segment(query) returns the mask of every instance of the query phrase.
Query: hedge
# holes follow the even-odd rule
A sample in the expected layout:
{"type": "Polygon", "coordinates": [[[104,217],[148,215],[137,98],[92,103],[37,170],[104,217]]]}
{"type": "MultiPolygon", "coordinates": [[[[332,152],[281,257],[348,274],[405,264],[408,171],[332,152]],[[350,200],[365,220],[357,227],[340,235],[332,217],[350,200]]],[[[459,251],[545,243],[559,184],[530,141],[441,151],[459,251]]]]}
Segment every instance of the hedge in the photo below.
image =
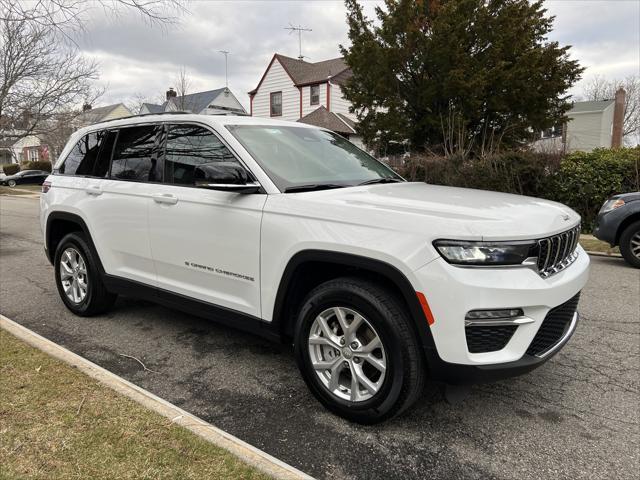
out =
{"type": "Polygon", "coordinates": [[[544,198],[564,203],[581,214],[583,221],[583,231],[591,232],[599,208],[608,197],[614,194],[640,190],[640,147],[613,149],[597,149],[591,152],[577,152],[564,156],[553,154],[530,152],[506,152],[499,155],[478,159],[470,159],[435,157],[412,157],[397,171],[411,181],[425,181],[429,183],[507,192],[544,198]]]}
{"type": "Polygon", "coordinates": [[[2,166],[2,169],[5,175],[9,176],[19,172],[21,167],[17,164],[6,164],[2,166]]]}
{"type": "Polygon", "coordinates": [[[26,170],[28,169],[33,170],[41,170],[49,172],[53,171],[52,170],[52,165],[50,161],[32,161],[25,164],[23,169],[26,170]]]}

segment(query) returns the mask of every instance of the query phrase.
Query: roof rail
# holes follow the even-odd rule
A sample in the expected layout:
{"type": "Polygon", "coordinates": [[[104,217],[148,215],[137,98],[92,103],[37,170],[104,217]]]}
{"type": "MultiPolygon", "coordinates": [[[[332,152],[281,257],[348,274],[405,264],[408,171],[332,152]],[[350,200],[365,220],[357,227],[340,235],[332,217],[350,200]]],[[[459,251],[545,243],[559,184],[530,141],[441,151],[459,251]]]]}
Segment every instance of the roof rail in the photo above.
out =
{"type": "MultiPolygon", "coordinates": [[[[102,123],[111,122],[116,120],[120,120],[150,116],[162,115],[183,114],[193,114],[192,112],[184,111],[167,111],[163,112],[155,113],[150,113],[138,114],[125,117],[114,119],[105,120],[87,125],[88,126],[98,125],[102,123]]],[[[228,111],[229,112],[220,112],[208,114],[204,115],[212,115],[210,116],[219,115],[229,115],[246,116],[250,116],[248,113],[228,111]]]]}

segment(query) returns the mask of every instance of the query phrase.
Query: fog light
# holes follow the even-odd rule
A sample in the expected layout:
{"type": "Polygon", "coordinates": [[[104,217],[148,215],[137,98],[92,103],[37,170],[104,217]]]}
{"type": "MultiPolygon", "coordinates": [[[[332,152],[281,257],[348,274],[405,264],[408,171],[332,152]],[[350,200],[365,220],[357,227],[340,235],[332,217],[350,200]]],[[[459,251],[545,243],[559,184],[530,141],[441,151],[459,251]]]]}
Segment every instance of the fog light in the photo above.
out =
{"type": "Polygon", "coordinates": [[[486,320],[509,319],[523,316],[524,314],[522,309],[499,309],[495,310],[473,310],[468,312],[465,317],[466,320],[486,320]]]}

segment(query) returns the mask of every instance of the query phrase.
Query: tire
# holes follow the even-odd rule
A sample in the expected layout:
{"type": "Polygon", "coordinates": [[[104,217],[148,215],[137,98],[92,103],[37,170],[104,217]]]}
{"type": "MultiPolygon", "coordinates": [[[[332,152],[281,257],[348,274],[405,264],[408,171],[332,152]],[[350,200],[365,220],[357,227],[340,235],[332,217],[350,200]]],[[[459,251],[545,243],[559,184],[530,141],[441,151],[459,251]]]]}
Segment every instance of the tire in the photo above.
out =
{"type": "Polygon", "coordinates": [[[81,316],[91,316],[100,314],[110,310],[118,296],[107,291],[104,285],[98,268],[99,262],[97,256],[89,245],[83,233],[75,232],[67,235],[59,242],[54,259],[54,265],[56,285],[61,298],[66,307],[75,314],[81,316]],[[62,271],[71,274],[63,277],[62,271]],[[70,291],[65,291],[70,286],[72,287],[70,291]],[[80,286],[84,285],[84,293],[80,286]],[[71,285],[76,280],[75,287],[71,285]],[[74,260],[77,268],[74,267],[74,260]]]}
{"type": "Polygon", "coordinates": [[[398,415],[411,406],[422,392],[426,371],[424,359],[407,311],[392,292],[377,284],[360,278],[339,278],[319,285],[308,294],[298,314],[294,342],[295,358],[306,384],[318,400],[330,411],[351,421],[363,424],[374,424],[398,415]],[[384,372],[368,360],[371,356],[360,358],[378,336],[381,347],[367,355],[375,356],[373,361],[379,365],[386,364],[384,372]],[[348,327],[346,332],[339,326],[338,311],[342,312],[342,321],[349,326],[358,319],[360,324],[356,329],[354,337],[348,327]],[[366,380],[377,388],[365,388],[365,382],[353,388],[354,372],[359,372],[356,379],[366,375],[366,380]],[[322,328],[319,319],[321,313],[331,331],[322,328]],[[338,338],[345,338],[345,343],[340,345],[338,338]],[[317,372],[313,364],[322,368],[317,372]],[[332,369],[323,367],[331,363],[332,369]]]}
{"type": "Polygon", "coordinates": [[[640,268],[640,221],[636,221],[625,228],[620,237],[619,246],[622,255],[628,264],[636,268],[640,268]]]}
{"type": "Polygon", "coordinates": [[[8,186],[11,187],[15,187],[16,185],[16,181],[14,180],[9,180],[7,183],[8,186]]]}

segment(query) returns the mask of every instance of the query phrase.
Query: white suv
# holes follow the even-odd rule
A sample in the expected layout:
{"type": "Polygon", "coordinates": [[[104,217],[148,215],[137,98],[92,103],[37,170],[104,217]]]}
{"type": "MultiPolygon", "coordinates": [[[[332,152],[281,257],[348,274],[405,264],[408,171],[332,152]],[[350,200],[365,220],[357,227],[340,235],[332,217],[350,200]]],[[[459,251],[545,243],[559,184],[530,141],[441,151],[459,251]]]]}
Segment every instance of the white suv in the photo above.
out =
{"type": "Polygon", "coordinates": [[[140,116],[94,125],[74,133],[42,190],[41,219],[46,252],[55,269],[56,284],[63,302],[75,314],[88,316],[102,313],[112,306],[117,294],[141,297],[277,340],[293,343],[299,368],[312,393],[332,412],[361,423],[374,423],[402,412],[419,397],[426,376],[454,383],[484,381],[520,374],[539,366],[563,346],[576,328],[578,295],[588,278],[588,257],[579,245],[580,216],[561,204],[522,196],[406,182],[387,167],[333,132],[301,124],[248,117],[165,114],[140,116]]]}

